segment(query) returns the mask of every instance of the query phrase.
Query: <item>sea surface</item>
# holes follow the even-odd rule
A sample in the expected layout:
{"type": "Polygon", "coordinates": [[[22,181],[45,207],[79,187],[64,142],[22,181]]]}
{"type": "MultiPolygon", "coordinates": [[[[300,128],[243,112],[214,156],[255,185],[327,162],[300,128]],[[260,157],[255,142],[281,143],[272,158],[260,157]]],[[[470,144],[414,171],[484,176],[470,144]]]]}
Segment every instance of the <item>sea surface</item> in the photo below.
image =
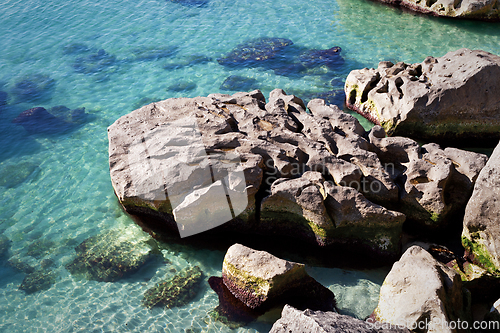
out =
{"type": "MultiPolygon", "coordinates": [[[[66,267],[75,257],[75,247],[90,237],[116,230],[132,240],[149,237],[119,207],[109,179],[107,127],[120,117],[145,104],[166,98],[203,96],[218,92],[233,93],[241,87],[260,88],[267,97],[272,89],[279,88],[307,99],[324,95],[342,107],[341,88],[348,73],[354,69],[377,66],[380,60],[420,62],[430,55],[438,57],[463,47],[500,54],[500,25],[495,23],[460,21],[426,17],[364,0],[233,0],[181,1],[149,0],[121,1],[3,0],[0,4],[0,90],[8,94],[7,105],[0,106],[0,230],[3,243],[9,245],[0,261],[0,332],[232,332],[230,328],[208,315],[218,304],[217,295],[210,288],[205,278],[196,297],[188,304],[180,307],[148,309],[140,305],[144,292],[160,280],[186,267],[199,266],[205,276],[220,276],[224,251],[186,247],[171,249],[166,244],[161,252],[165,260],[150,262],[138,272],[115,282],[100,282],[71,275],[66,267]],[[339,46],[344,62],[333,68],[319,66],[299,74],[291,70],[278,72],[264,66],[222,66],[217,61],[239,45],[257,37],[284,38],[291,40],[296,53],[339,46]],[[68,121],[68,112],[60,109],[58,121],[51,118],[53,127],[38,134],[16,117],[22,112],[33,107],[50,108],[61,104],[72,110],[85,107],[85,114],[75,112],[68,121]],[[19,288],[30,271],[42,267],[50,271],[54,279],[41,290],[29,293],[19,288]],[[249,79],[238,85],[220,87],[231,74],[249,79]]],[[[380,286],[389,268],[361,271],[309,266],[309,273],[334,292],[341,312],[363,319],[376,307],[380,286]]],[[[239,332],[267,332],[273,323],[270,319],[262,318],[234,331],[239,332]]]]}

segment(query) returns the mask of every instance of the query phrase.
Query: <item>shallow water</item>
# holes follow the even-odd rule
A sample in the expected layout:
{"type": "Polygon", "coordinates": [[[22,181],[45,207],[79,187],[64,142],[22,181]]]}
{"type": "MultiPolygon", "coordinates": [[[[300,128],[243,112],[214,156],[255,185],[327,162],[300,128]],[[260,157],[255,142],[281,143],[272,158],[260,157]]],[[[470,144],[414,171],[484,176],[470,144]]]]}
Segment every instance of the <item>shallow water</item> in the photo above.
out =
{"type": "MultiPolygon", "coordinates": [[[[206,276],[219,275],[224,252],[185,248],[181,251],[164,249],[163,254],[170,264],[154,261],[138,273],[116,282],[98,282],[75,278],[63,267],[75,257],[74,247],[87,238],[112,229],[119,229],[132,238],[147,237],[119,208],[108,175],[107,127],[118,118],[145,103],[166,98],[203,96],[221,91],[220,86],[229,75],[238,75],[255,79],[266,96],[274,87],[305,97],[339,88],[350,70],[375,66],[382,60],[420,62],[428,55],[439,56],[462,47],[484,50],[500,54],[500,24],[465,22],[425,17],[363,0],[260,1],[238,0],[234,1],[212,0],[204,7],[190,7],[163,0],[141,0],[133,2],[88,0],[77,2],[54,0],[6,1],[0,4],[2,38],[0,42],[0,90],[9,93],[8,105],[0,108],[0,231],[13,242],[0,267],[0,331],[17,332],[39,331],[60,332],[84,331],[183,332],[190,327],[196,332],[231,331],[206,315],[217,305],[217,297],[205,281],[200,292],[192,303],[180,308],[147,310],[141,306],[142,294],[173,269],[178,270],[190,265],[199,265],[206,276]],[[336,69],[317,68],[306,75],[277,75],[273,70],[260,67],[225,68],[215,60],[247,40],[255,37],[278,37],[291,39],[296,49],[325,49],[340,45],[345,63],[336,69]],[[29,135],[23,127],[10,122],[23,111],[36,106],[48,108],[62,104],[72,109],[84,106],[89,116],[85,123],[59,134],[29,135]],[[50,288],[28,295],[18,288],[26,275],[5,263],[12,256],[37,268],[45,258],[53,261],[56,280],[50,288]],[[34,74],[48,75],[56,83],[33,96],[14,93],[24,77],[34,74]],[[104,48],[112,63],[81,69],[82,60],[104,48]],[[136,52],[159,46],[166,52],[158,59],[137,59],[136,52]],[[45,245],[34,255],[28,247],[39,239],[45,245]]],[[[331,268],[309,267],[310,274],[335,292],[341,312],[364,318],[376,307],[379,289],[387,270],[353,271],[331,268]]],[[[267,332],[270,322],[258,321],[237,330],[241,332],[267,332]]]]}

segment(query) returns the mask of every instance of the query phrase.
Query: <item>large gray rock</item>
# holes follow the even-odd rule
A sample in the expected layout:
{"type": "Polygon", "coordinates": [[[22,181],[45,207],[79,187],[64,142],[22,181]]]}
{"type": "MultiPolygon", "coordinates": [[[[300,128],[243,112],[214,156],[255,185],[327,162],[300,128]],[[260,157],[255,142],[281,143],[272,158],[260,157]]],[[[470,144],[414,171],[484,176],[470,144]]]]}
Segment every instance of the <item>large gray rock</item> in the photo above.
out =
{"type": "Polygon", "coordinates": [[[392,327],[388,324],[382,323],[375,323],[364,321],[345,315],[341,315],[334,312],[315,311],[308,309],[301,311],[290,306],[286,305],[283,310],[281,318],[275,322],[269,333],[362,333],[395,332],[411,332],[405,328],[400,328],[396,326],[392,327]]]}
{"type": "Polygon", "coordinates": [[[286,301],[291,299],[309,298],[321,309],[332,311],[336,308],[334,294],[327,288],[321,285],[308,275],[303,264],[280,259],[265,251],[258,251],[239,244],[234,244],[228,250],[223,261],[222,274],[223,283],[233,295],[251,309],[275,306],[281,301],[286,301]]]}
{"type": "Polygon", "coordinates": [[[500,57],[481,50],[460,49],[449,53],[440,58],[428,57],[421,63],[409,64],[401,63],[381,62],[377,69],[364,69],[351,71],[346,80],[345,89],[348,107],[358,112],[375,123],[381,125],[389,135],[401,135],[420,138],[430,141],[446,141],[456,144],[457,139],[469,144],[471,139],[483,139],[498,140],[500,136],[500,80],[500,57]]]}
{"type": "Polygon", "coordinates": [[[410,0],[397,1],[395,0],[379,0],[382,2],[405,7],[418,12],[435,16],[468,19],[473,19],[491,21],[500,21],[500,12],[498,0],[469,0],[461,1],[439,0],[432,1],[410,0]]]}
{"type": "Polygon", "coordinates": [[[499,144],[480,173],[475,184],[473,193],[467,205],[463,224],[462,243],[471,258],[478,264],[492,273],[498,274],[500,270],[500,161],[500,144],[499,144]]]}
{"type": "Polygon", "coordinates": [[[470,319],[470,299],[463,293],[462,284],[459,274],[434,259],[429,253],[419,246],[412,246],[404,253],[399,261],[394,264],[381,287],[379,303],[372,316],[375,320],[396,325],[401,325],[411,329],[419,328],[426,332],[460,332],[461,330],[452,329],[458,321],[466,321],[470,319]],[[450,325],[451,321],[456,322],[454,326],[450,325]]]}

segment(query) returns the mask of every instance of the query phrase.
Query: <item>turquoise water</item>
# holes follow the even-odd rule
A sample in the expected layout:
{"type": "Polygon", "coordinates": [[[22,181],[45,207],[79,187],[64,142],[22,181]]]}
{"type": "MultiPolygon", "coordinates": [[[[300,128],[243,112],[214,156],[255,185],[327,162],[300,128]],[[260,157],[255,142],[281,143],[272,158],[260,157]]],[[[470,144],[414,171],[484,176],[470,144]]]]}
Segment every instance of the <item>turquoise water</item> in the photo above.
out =
{"type": "MultiPolygon", "coordinates": [[[[231,74],[255,79],[266,96],[275,87],[303,97],[332,90],[331,81],[336,79],[338,89],[351,69],[376,66],[380,60],[419,62],[429,55],[439,56],[462,47],[484,50],[500,54],[500,24],[455,21],[423,17],[363,0],[260,1],[238,0],[210,0],[205,7],[190,7],[163,0],[141,0],[132,2],[87,0],[78,2],[55,0],[5,1],[0,4],[0,90],[9,93],[8,105],[0,108],[0,232],[11,241],[9,252],[0,265],[0,331],[11,332],[110,332],[183,332],[190,327],[196,332],[231,331],[206,315],[217,305],[217,297],[205,281],[193,302],[181,308],[147,310],[140,305],[143,293],[172,270],[198,264],[206,276],[220,275],[224,252],[185,248],[181,251],[165,248],[162,254],[171,264],[152,262],[136,274],[113,283],[82,280],[71,276],[64,266],[73,260],[76,246],[89,237],[113,229],[120,230],[131,238],[147,237],[119,208],[109,180],[106,129],[116,119],[148,101],[185,96],[203,96],[220,91],[220,85],[231,74]],[[263,68],[225,68],[215,61],[236,46],[253,37],[278,37],[291,39],[296,47],[307,49],[324,49],[339,45],[346,63],[334,71],[319,67],[305,76],[275,74],[272,70],[263,68]],[[24,128],[11,122],[22,111],[37,106],[48,108],[62,104],[72,109],[84,107],[90,116],[82,126],[58,135],[29,135],[24,128]],[[44,260],[52,260],[56,281],[47,289],[29,295],[18,288],[26,275],[6,263],[13,258],[33,267],[41,266],[44,260]],[[55,82],[35,99],[12,94],[16,84],[26,76],[34,74],[49,75],[55,82]],[[116,57],[114,63],[92,73],[75,72],[76,59],[98,52],[99,48],[116,57]],[[159,60],[137,60],[134,51],[158,46],[172,52],[159,60]],[[78,54],[66,54],[73,43],[84,44],[90,51],[78,54]],[[42,253],[35,256],[28,249],[36,241],[42,241],[42,253]]],[[[341,310],[362,319],[376,307],[380,285],[388,270],[350,271],[334,268],[309,267],[310,273],[335,293],[341,310]]],[[[266,332],[271,324],[263,319],[237,330],[241,332],[266,332]]]]}

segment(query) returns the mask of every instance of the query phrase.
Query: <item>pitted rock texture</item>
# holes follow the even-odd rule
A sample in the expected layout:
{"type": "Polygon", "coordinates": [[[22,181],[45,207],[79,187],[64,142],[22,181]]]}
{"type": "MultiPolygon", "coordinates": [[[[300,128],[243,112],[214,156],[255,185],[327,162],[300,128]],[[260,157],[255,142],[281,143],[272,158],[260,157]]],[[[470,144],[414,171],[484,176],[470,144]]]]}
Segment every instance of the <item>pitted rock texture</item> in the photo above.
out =
{"type": "Polygon", "coordinates": [[[221,227],[224,232],[286,236],[322,246],[334,245],[362,247],[371,253],[399,256],[399,240],[405,217],[425,227],[441,227],[464,205],[471,193],[473,184],[486,159],[484,155],[453,149],[442,150],[436,145],[421,147],[413,140],[401,137],[386,137],[384,130],[377,126],[367,133],[356,118],[319,99],[311,100],[306,107],[300,98],[275,88],[267,102],[259,90],[231,95],[215,94],[204,97],[171,99],[147,105],[120,118],[108,129],[111,179],[117,197],[127,212],[140,216],[156,217],[164,230],[177,231],[183,237],[208,230],[229,221],[221,227]]]}
{"type": "Polygon", "coordinates": [[[348,75],[345,85],[348,107],[358,112],[373,122],[382,126],[389,135],[402,135],[434,142],[456,145],[460,140],[462,144],[471,144],[471,140],[492,140],[496,143],[500,137],[500,80],[500,57],[481,50],[460,49],[449,53],[440,58],[428,57],[421,63],[409,64],[401,62],[396,64],[386,61],[379,64],[378,68],[355,70],[348,75]]]}
{"type": "Polygon", "coordinates": [[[381,0],[381,2],[388,3],[393,5],[402,6],[418,12],[435,16],[455,18],[466,19],[471,19],[487,21],[500,21],[500,4],[498,0],[470,0],[460,1],[456,0],[452,1],[448,0],[402,0],[381,0]]]}

